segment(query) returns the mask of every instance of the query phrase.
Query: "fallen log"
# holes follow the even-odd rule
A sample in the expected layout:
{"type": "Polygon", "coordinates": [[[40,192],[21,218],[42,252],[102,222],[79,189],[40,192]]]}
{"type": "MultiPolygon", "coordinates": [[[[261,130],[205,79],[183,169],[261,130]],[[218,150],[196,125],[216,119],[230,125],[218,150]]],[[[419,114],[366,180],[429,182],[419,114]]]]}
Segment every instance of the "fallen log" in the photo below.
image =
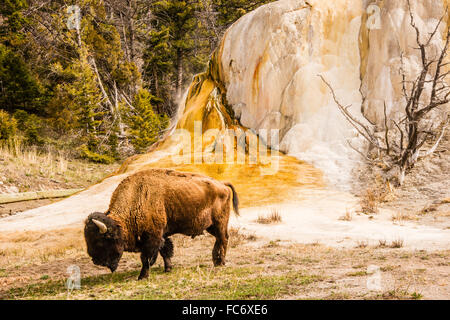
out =
{"type": "Polygon", "coordinates": [[[0,204],[4,204],[24,201],[39,200],[43,199],[62,198],[70,196],[85,189],[68,189],[66,190],[60,190],[40,191],[30,192],[11,194],[0,194],[0,204]]]}

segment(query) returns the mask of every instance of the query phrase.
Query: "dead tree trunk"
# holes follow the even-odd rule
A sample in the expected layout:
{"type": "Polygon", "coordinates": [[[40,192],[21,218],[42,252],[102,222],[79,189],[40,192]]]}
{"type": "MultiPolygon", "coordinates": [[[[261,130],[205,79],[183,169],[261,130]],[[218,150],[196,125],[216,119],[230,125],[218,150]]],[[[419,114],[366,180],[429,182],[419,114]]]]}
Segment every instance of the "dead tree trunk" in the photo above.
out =
{"type": "Polygon", "coordinates": [[[177,98],[179,98],[181,97],[181,93],[183,81],[183,64],[184,52],[180,49],[178,49],[177,52],[177,75],[176,90],[177,98]]]}

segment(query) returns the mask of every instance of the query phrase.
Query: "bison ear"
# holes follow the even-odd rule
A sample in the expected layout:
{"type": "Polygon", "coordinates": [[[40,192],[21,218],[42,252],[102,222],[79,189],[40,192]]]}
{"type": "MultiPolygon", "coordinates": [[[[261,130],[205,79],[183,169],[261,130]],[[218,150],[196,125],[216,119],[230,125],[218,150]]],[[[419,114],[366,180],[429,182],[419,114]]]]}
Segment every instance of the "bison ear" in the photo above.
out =
{"type": "Polygon", "coordinates": [[[99,228],[99,232],[102,234],[105,234],[107,231],[107,226],[103,223],[97,220],[93,219],[92,218],[92,222],[99,228]]]}

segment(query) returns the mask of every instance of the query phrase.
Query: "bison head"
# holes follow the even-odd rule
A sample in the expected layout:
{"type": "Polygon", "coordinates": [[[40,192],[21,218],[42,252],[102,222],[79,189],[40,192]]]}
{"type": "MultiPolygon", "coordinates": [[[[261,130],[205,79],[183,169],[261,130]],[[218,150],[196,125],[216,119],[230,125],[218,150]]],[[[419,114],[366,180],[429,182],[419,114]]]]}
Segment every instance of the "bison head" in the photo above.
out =
{"type": "Polygon", "coordinates": [[[107,267],[113,272],[117,269],[120,260],[124,250],[124,243],[122,231],[119,225],[112,219],[103,213],[93,213],[88,218],[85,223],[84,233],[87,246],[87,250],[94,264],[107,267]]]}

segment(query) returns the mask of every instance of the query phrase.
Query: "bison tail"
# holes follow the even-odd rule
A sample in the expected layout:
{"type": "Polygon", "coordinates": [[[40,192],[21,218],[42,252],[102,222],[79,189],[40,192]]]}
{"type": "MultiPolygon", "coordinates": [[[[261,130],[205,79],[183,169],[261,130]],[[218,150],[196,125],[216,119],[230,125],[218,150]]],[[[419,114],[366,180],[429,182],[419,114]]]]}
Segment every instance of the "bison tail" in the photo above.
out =
{"type": "Polygon", "coordinates": [[[239,216],[239,207],[238,209],[239,201],[238,196],[234,187],[231,183],[223,183],[227,186],[232,190],[233,198],[233,208],[236,215],[239,216]]]}

